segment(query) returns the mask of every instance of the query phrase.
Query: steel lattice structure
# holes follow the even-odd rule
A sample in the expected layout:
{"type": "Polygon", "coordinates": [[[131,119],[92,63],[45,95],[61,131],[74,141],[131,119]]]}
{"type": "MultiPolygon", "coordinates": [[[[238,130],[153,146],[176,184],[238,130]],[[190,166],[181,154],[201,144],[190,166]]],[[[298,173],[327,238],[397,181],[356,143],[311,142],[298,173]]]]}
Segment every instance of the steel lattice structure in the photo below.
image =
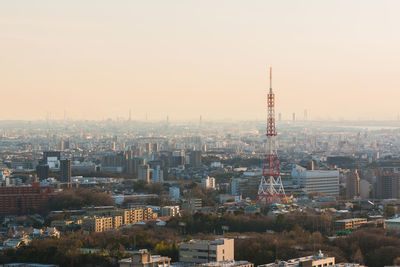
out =
{"type": "Polygon", "coordinates": [[[272,68],[270,68],[270,85],[269,92],[267,96],[268,117],[267,118],[267,130],[266,135],[268,139],[268,150],[265,156],[264,165],[262,173],[261,181],[259,187],[257,197],[257,202],[272,203],[286,203],[288,199],[287,199],[280,175],[280,168],[276,145],[275,137],[277,136],[275,121],[275,96],[272,89],[272,68]]]}

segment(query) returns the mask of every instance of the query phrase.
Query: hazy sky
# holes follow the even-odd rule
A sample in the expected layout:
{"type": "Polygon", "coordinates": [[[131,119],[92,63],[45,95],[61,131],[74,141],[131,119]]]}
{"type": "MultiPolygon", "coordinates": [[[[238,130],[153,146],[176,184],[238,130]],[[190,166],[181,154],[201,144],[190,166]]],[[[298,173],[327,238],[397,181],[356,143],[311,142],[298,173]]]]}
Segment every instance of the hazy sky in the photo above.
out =
{"type": "Polygon", "coordinates": [[[147,113],[149,119],[161,119],[169,115],[170,119],[198,119],[201,114],[204,119],[263,119],[265,115],[265,97],[268,80],[266,67],[272,65],[274,74],[273,85],[277,100],[277,112],[282,112],[284,118],[289,118],[294,111],[301,120],[305,109],[309,110],[309,116],[314,119],[395,119],[400,111],[400,1],[339,0],[292,1],[244,0],[240,1],[201,0],[117,1],[103,0],[27,1],[3,0],[0,4],[0,119],[44,119],[49,112],[53,118],[62,118],[65,110],[68,118],[79,119],[95,119],[127,117],[130,108],[134,119],[144,119],[147,113]]]}

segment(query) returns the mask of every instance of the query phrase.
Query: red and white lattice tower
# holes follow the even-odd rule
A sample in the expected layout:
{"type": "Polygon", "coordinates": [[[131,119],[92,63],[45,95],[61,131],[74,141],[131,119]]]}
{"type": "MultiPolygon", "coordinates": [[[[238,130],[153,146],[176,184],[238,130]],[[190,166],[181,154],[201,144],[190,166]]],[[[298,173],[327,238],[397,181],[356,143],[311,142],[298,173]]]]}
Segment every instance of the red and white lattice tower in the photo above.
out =
{"type": "Polygon", "coordinates": [[[270,68],[270,85],[269,92],[267,96],[268,117],[267,118],[267,131],[266,135],[268,139],[268,148],[267,152],[265,156],[264,164],[261,181],[259,187],[257,197],[257,202],[272,203],[286,203],[287,199],[280,175],[280,169],[278,156],[277,152],[275,139],[277,134],[276,130],[275,119],[275,96],[272,90],[272,68],[270,68]]]}

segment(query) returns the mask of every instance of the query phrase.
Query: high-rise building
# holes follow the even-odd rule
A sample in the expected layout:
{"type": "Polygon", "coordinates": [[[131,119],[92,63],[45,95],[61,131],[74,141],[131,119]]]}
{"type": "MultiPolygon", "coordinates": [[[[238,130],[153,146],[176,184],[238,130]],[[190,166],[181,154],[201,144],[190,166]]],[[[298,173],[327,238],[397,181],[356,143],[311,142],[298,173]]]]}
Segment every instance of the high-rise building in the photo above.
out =
{"type": "Polygon", "coordinates": [[[64,150],[64,140],[60,140],[58,148],[61,152],[62,151],[64,150]]]}
{"type": "Polygon", "coordinates": [[[184,166],[185,164],[185,151],[181,150],[183,151],[173,151],[172,154],[172,162],[171,167],[177,167],[184,166]]]}
{"type": "Polygon", "coordinates": [[[63,182],[71,183],[71,160],[69,159],[61,159],[60,162],[60,167],[61,179],[59,179],[63,182]]]}
{"type": "Polygon", "coordinates": [[[359,197],[360,195],[360,178],[358,173],[356,169],[354,172],[347,173],[346,176],[346,195],[348,199],[352,199],[355,197],[359,197]]]}
{"type": "Polygon", "coordinates": [[[163,175],[163,171],[159,165],[158,165],[153,169],[151,169],[151,182],[154,183],[162,183],[164,182],[163,175]]]}
{"type": "Polygon", "coordinates": [[[190,154],[190,165],[193,167],[200,167],[201,165],[202,156],[202,152],[200,151],[191,151],[190,154]]]}
{"type": "Polygon", "coordinates": [[[102,170],[108,172],[119,173],[123,172],[125,166],[126,161],[126,157],[125,153],[121,152],[120,153],[103,155],[102,160],[102,170]]]}
{"type": "Polygon", "coordinates": [[[292,113],[292,121],[295,122],[296,120],[296,114],[294,113],[292,113]]]}
{"type": "Polygon", "coordinates": [[[68,150],[69,148],[70,150],[70,140],[68,139],[64,141],[64,149],[68,150]]]}
{"type": "Polygon", "coordinates": [[[150,183],[150,169],[149,165],[145,164],[147,165],[143,165],[139,166],[138,171],[138,178],[139,180],[143,180],[147,183],[150,183]]]}
{"type": "Polygon", "coordinates": [[[377,172],[376,189],[376,197],[380,199],[389,199],[400,198],[400,174],[398,173],[391,173],[380,171],[377,172]]]}
{"type": "Polygon", "coordinates": [[[157,143],[153,143],[153,145],[151,146],[153,146],[152,150],[154,151],[152,152],[159,152],[159,144],[157,143]]]}
{"type": "Polygon", "coordinates": [[[206,189],[215,189],[215,178],[211,177],[206,176],[208,177],[204,178],[203,178],[201,182],[203,187],[206,189]]]}
{"type": "Polygon", "coordinates": [[[150,143],[146,143],[145,146],[145,150],[149,155],[152,151],[152,144],[150,143]]]}
{"type": "Polygon", "coordinates": [[[204,143],[202,146],[202,152],[206,153],[207,151],[207,144],[204,143]]]}
{"type": "Polygon", "coordinates": [[[135,172],[135,162],[133,149],[132,151],[131,149],[125,152],[125,156],[124,171],[129,174],[134,174],[135,172]]]}
{"type": "Polygon", "coordinates": [[[146,162],[145,159],[141,158],[134,158],[133,173],[138,174],[139,172],[139,167],[143,165],[145,165],[146,162]]]}
{"type": "Polygon", "coordinates": [[[49,176],[49,165],[47,164],[39,164],[36,168],[36,173],[39,179],[40,180],[44,180],[48,178],[49,176]]]}

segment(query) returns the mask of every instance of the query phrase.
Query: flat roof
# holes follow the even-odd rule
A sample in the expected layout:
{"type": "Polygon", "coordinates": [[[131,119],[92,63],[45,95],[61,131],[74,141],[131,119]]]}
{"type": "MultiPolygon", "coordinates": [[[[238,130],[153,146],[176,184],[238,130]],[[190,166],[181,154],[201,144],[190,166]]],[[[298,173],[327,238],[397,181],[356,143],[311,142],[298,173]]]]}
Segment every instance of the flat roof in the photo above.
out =
{"type": "Polygon", "coordinates": [[[392,223],[390,222],[396,223],[400,223],[400,218],[394,218],[392,219],[388,219],[384,221],[387,222],[392,223]]]}

